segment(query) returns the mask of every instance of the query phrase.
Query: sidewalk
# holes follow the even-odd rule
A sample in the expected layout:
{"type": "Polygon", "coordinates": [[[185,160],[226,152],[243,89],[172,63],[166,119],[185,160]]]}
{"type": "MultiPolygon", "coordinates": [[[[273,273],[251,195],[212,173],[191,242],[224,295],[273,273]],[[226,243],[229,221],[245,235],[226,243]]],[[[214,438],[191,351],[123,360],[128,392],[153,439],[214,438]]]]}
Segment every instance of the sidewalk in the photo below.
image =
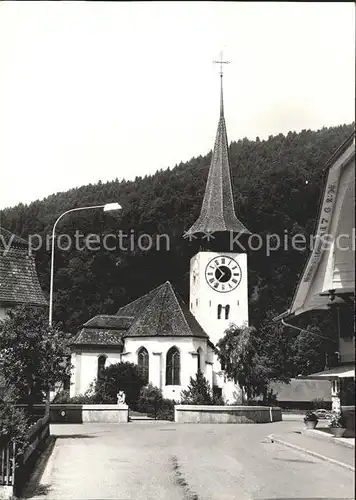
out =
{"type": "Polygon", "coordinates": [[[342,466],[350,470],[355,470],[355,459],[354,448],[341,446],[337,443],[332,442],[331,440],[317,439],[315,437],[304,434],[300,431],[291,431],[283,433],[272,434],[268,437],[280,444],[303,452],[342,466]]]}

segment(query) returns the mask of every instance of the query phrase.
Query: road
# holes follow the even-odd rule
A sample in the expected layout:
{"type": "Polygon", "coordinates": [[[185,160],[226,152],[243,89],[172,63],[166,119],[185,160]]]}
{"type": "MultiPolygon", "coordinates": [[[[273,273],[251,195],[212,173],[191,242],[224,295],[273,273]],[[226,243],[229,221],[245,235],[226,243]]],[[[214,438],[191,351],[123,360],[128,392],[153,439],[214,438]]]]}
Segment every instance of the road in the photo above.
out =
{"type": "Polygon", "coordinates": [[[267,438],[268,434],[283,432],[294,427],[300,429],[300,422],[287,421],[268,424],[213,425],[209,424],[178,424],[166,422],[138,422],[127,424],[97,424],[55,425],[52,430],[58,437],[37,489],[32,484],[24,496],[33,500],[106,499],[137,500],[289,500],[337,500],[354,498],[354,473],[340,467],[271,442],[267,438]]]}

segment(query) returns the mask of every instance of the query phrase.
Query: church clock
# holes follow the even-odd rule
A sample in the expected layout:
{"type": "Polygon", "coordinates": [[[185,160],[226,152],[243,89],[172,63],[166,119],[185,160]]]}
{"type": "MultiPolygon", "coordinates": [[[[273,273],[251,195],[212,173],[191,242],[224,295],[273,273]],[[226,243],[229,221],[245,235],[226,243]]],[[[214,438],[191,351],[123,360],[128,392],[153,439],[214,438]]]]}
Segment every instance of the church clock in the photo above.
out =
{"type": "Polygon", "coordinates": [[[206,281],[211,288],[217,292],[226,293],[236,289],[240,283],[242,278],[242,272],[240,266],[232,257],[222,255],[214,258],[209,261],[206,267],[205,272],[206,281]]]}

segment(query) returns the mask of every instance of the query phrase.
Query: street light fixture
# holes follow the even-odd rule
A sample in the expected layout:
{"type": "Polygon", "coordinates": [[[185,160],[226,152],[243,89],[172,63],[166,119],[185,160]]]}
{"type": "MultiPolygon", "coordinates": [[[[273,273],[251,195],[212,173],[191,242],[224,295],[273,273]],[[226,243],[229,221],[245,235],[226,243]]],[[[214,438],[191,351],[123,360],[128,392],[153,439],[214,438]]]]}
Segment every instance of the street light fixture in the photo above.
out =
{"type": "Polygon", "coordinates": [[[104,212],[121,210],[122,208],[119,203],[109,203],[107,204],[92,206],[81,207],[75,208],[68,210],[60,215],[55,222],[53,227],[52,234],[52,247],[51,258],[50,281],[50,287],[49,310],[49,326],[52,326],[53,304],[53,293],[54,271],[54,264],[55,246],[55,242],[54,242],[56,226],[62,217],[71,212],[93,209],[97,209],[102,208],[104,212]]]}

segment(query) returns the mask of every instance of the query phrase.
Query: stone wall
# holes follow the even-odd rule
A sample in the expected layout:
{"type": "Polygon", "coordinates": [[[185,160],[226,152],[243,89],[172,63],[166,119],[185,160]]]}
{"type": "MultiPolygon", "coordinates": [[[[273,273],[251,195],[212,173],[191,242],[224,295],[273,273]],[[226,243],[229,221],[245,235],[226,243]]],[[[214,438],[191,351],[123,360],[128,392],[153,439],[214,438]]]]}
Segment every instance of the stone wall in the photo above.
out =
{"type": "Polygon", "coordinates": [[[233,423],[237,424],[242,423],[265,423],[278,421],[282,420],[281,408],[275,407],[253,406],[222,406],[200,405],[175,405],[175,422],[180,423],[233,423]]]}

